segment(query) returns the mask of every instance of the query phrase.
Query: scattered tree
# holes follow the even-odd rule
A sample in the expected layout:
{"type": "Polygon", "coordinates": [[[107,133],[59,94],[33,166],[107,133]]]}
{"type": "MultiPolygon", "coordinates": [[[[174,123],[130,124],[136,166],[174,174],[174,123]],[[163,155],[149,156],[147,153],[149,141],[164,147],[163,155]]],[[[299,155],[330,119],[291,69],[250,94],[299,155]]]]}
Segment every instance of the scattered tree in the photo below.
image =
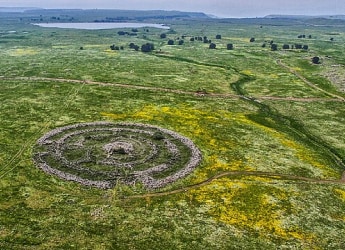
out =
{"type": "Polygon", "coordinates": [[[134,44],[135,43],[130,43],[129,46],[130,48],[135,50],[138,51],[139,50],[139,46],[134,44]]]}
{"type": "Polygon", "coordinates": [[[304,50],[308,50],[309,46],[307,45],[303,45],[302,49],[304,50]]]}
{"type": "Polygon", "coordinates": [[[161,40],[162,39],[166,38],[166,34],[164,33],[160,35],[161,40]]]}
{"type": "Polygon", "coordinates": [[[112,45],[110,47],[111,50],[119,50],[120,48],[118,46],[112,45]]]}
{"type": "Polygon", "coordinates": [[[222,38],[220,34],[218,34],[217,36],[216,34],[216,39],[221,39],[222,38]]]}
{"type": "Polygon", "coordinates": [[[320,58],[316,56],[312,58],[312,63],[316,64],[320,64],[320,58]]]}
{"type": "Polygon", "coordinates": [[[271,49],[272,51],[276,51],[278,48],[277,44],[271,44],[271,49]]]}
{"type": "Polygon", "coordinates": [[[255,42],[255,38],[253,36],[251,39],[250,37],[250,42],[255,42]]]}
{"type": "Polygon", "coordinates": [[[285,49],[290,49],[290,46],[288,44],[284,44],[282,48],[285,49]]]}
{"type": "Polygon", "coordinates": [[[150,51],[154,50],[154,44],[150,43],[145,43],[147,44],[143,44],[141,47],[141,51],[144,52],[152,52],[150,51]]]}
{"type": "Polygon", "coordinates": [[[122,36],[127,34],[129,33],[124,31],[120,31],[119,30],[118,35],[122,36]]]}
{"type": "Polygon", "coordinates": [[[178,44],[181,45],[185,44],[184,43],[184,40],[179,40],[178,44]]]}
{"type": "Polygon", "coordinates": [[[233,44],[229,43],[228,45],[227,43],[227,50],[233,50],[233,44]]]}
{"type": "Polygon", "coordinates": [[[212,43],[209,45],[209,49],[216,49],[216,44],[212,43]]]}
{"type": "Polygon", "coordinates": [[[174,40],[169,39],[171,40],[168,41],[168,45],[174,45],[174,40]]]}
{"type": "Polygon", "coordinates": [[[195,41],[195,39],[196,38],[192,37],[191,36],[190,41],[195,41]]]}

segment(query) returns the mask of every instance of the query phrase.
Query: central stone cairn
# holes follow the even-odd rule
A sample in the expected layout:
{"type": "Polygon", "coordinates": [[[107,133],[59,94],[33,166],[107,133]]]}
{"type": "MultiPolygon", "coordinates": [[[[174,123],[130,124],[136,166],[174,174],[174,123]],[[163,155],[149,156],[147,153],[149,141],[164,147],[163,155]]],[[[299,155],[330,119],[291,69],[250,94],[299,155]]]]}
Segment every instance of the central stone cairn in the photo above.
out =
{"type": "Polygon", "coordinates": [[[95,123],[83,123],[57,128],[47,133],[37,141],[33,158],[37,166],[48,174],[55,175],[63,179],[77,182],[84,185],[107,189],[115,186],[118,182],[130,185],[140,182],[147,188],[152,189],[162,187],[188,175],[198,166],[202,159],[201,153],[191,140],[175,132],[155,126],[145,124],[127,123],[93,122],[95,123]]]}

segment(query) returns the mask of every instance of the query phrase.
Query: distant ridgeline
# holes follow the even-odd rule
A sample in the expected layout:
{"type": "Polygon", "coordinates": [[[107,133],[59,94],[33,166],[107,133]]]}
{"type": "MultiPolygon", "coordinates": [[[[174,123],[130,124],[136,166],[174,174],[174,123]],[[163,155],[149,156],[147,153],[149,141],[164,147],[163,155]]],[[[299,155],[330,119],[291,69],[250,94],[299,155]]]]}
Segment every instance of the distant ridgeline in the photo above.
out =
{"type": "Polygon", "coordinates": [[[165,11],[161,10],[149,10],[145,11],[131,10],[121,10],[99,9],[51,9],[29,8],[0,8],[0,13],[6,13],[17,14],[23,20],[39,22],[114,22],[142,21],[151,19],[207,19],[212,17],[200,12],[165,11]]]}

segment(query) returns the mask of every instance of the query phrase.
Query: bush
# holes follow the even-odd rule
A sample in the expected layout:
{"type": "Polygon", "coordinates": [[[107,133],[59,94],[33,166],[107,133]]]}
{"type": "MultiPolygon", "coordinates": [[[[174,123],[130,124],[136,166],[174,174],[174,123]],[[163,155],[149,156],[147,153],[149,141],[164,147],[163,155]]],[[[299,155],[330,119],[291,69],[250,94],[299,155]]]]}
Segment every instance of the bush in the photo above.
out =
{"type": "Polygon", "coordinates": [[[312,58],[312,63],[316,64],[320,64],[320,58],[316,56],[312,58]]]}
{"type": "Polygon", "coordinates": [[[209,45],[209,49],[216,49],[216,44],[212,43],[209,45]]]}
{"type": "Polygon", "coordinates": [[[227,50],[233,50],[233,44],[229,43],[228,45],[227,43],[227,50]]]}
{"type": "Polygon", "coordinates": [[[142,44],[141,51],[144,52],[152,52],[150,51],[154,50],[154,45],[151,43],[147,43],[143,45],[142,44]]]}
{"type": "Polygon", "coordinates": [[[272,51],[276,51],[278,48],[277,44],[271,44],[271,49],[272,51]]]}

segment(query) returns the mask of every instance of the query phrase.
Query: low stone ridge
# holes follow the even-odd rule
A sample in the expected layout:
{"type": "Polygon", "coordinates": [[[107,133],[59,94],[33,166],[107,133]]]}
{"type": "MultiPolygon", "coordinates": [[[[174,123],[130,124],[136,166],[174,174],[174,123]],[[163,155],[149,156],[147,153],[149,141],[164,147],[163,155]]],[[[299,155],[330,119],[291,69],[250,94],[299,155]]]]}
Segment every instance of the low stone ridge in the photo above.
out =
{"type": "Polygon", "coordinates": [[[105,189],[114,187],[118,182],[134,186],[138,181],[147,188],[151,189],[163,187],[190,174],[201,162],[202,156],[200,151],[191,140],[173,131],[148,124],[130,123],[92,122],[94,123],[81,123],[57,128],[47,133],[40,138],[35,146],[33,159],[36,165],[48,174],[54,175],[66,180],[73,181],[86,185],[105,189]]]}

